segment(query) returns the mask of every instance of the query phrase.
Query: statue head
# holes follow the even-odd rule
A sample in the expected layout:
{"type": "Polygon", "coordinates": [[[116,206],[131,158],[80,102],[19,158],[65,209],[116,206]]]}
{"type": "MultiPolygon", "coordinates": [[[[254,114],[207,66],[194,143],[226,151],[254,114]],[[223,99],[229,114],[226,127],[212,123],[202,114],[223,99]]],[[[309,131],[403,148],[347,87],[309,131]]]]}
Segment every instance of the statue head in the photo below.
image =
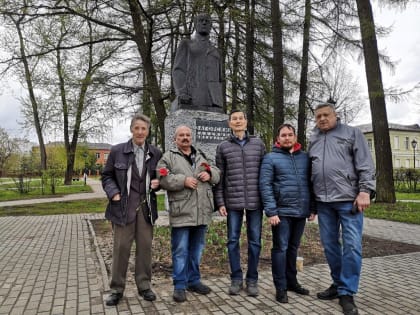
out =
{"type": "Polygon", "coordinates": [[[210,15],[206,13],[201,13],[196,16],[194,21],[195,25],[195,29],[197,33],[203,36],[206,36],[210,34],[212,23],[210,15]]]}

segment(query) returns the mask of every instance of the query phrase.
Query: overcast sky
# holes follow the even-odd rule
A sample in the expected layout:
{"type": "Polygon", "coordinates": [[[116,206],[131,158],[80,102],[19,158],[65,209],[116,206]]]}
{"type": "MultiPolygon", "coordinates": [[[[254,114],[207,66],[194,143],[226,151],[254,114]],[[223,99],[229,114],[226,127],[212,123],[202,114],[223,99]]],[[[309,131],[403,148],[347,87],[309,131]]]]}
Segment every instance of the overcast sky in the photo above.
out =
{"type": "MultiPolygon", "coordinates": [[[[397,64],[393,74],[382,65],[382,75],[385,88],[394,87],[405,89],[413,88],[420,80],[420,34],[419,30],[420,4],[411,4],[405,11],[376,8],[374,12],[376,23],[383,26],[393,26],[392,32],[387,38],[378,38],[379,49],[384,51],[397,64]]],[[[18,98],[22,91],[18,84],[7,81],[0,83],[0,127],[4,128],[11,136],[25,137],[25,130],[21,130],[18,123],[20,119],[20,106],[18,98]]],[[[412,96],[417,96],[417,102],[414,97],[397,104],[387,101],[387,111],[389,123],[409,124],[420,123],[420,91],[412,96]]],[[[366,107],[353,124],[369,123],[371,119],[366,90],[367,90],[363,62],[359,65],[355,64],[352,69],[355,76],[358,76],[366,98],[366,107]]],[[[129,120],[125,120],[117,124],[119,128],[114,128],[112,138],[105,142],[113,144],[127,140],[130,136],[129,129],[129,120]]],[[[30,140],[37,141],[33,131],[29,131],[30,140]]]]}

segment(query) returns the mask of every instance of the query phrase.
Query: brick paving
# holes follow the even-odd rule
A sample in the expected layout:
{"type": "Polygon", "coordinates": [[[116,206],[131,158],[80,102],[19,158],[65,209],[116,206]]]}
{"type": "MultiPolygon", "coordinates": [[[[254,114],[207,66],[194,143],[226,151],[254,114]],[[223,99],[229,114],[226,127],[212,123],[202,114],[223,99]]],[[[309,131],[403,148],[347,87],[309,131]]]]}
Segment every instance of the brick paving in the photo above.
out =
{"type": "MultiPolygon", "coordinates": [[[[214,290],[207,297],[187,292],[187,302],[179,304],[172,301],[172,285],[170,280],[153,280],[153,288],[159,298],[154,302],[147,302],[139,297],[132,283],[128,285],[124,297],[117,307],[106,307],[104,302],[109,290],[108,281],[104,264],[95,245],[95,240],[91,232],[89,220],[103,218],[102,214],[81,215],[73,215],[0,217],[0,314],[142,314],[314,314],[342,314],[338,301],[321,301],[316,298],[315,293],[326,288],[330,285],[329,269],[326,265],[305,266],[304,271],[299,273],[299,280],[303,285],[311,290],[311,295],[302,297],[290,292],[288,305],[277,303],[274,298],[275,290],[273,286],[270,271],[261,272],[259,281],[260,295],[255,298],[246,296],[245,292],[233,297],[226,294],[229,283],[228,272],[220,277],[202,279],[214,290]]],[[[359,293],[355,298],[361,314],[420,314],[420,252],[407,254],[364,259],[359,293]]],[[[373,236],[420,245],[420,226],[380,220],[365,219],[365,233],[373,236]]],[[[164,224],[166,217],[161,215],[160,223],[164,224]]]]}

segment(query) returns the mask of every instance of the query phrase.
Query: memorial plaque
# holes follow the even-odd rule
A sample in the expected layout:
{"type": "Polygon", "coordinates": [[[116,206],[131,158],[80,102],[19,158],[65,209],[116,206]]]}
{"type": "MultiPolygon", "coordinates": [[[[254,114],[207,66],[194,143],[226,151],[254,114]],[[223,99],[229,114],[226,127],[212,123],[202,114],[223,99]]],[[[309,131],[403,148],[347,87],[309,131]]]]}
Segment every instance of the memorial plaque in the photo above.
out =
{"type": "Polygon", "coordinates": [[[219,143],[230,135],[230,130],[228,126],[226,121],[211,121],[207,120],[197,119],[196,122],[196,138],[195,136],[196,141],[207,143],[219,143]]]}

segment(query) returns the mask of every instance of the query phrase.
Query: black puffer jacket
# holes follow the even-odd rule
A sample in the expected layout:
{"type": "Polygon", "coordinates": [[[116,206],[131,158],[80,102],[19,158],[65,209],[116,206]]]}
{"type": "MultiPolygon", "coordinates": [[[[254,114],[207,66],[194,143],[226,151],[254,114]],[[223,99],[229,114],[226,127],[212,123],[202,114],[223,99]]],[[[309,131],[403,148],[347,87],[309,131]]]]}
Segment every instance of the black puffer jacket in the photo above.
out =
{"type": "Polygon", "coordinates": [[[259,173],[261,162],[265,153],[265,147],[261,139],[255,136],[247,136],[245,145],[241,146],[236,140],[232,134],[231,137],[218,145],[216,153],[216,166],[221,170],[221,179],[215,190],[215,197],[216,209],[224,205],[228,210],[239,210],[243,209],[256,210],[262,208],[259,190],[259,173]]]}

